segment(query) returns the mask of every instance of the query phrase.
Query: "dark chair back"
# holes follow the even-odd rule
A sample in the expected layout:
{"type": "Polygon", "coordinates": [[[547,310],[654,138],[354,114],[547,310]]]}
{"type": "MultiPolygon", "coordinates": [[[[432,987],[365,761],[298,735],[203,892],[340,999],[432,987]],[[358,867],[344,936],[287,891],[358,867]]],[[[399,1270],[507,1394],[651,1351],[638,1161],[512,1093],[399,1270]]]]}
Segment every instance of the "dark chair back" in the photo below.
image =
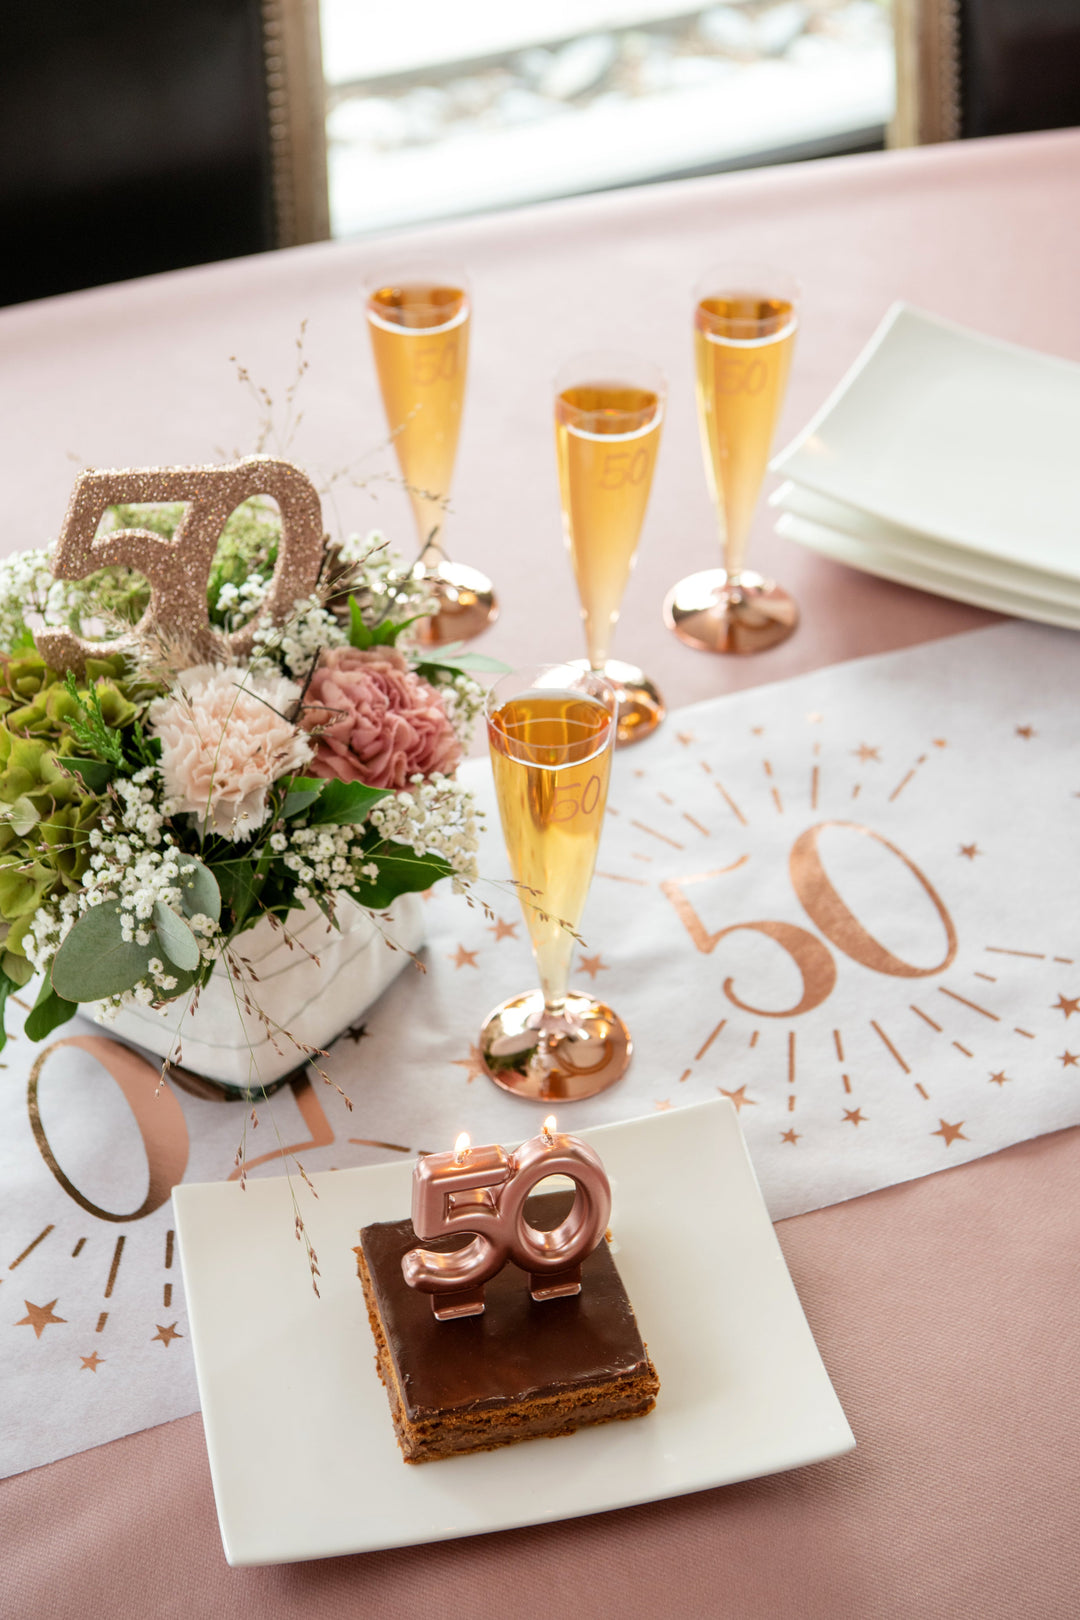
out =
{"type": "Polygon", "coordinates": [[[305,0],[36,0],[5,8],[4,47],[0,55],[0,211],[8,247],[0,262],[0,303],[9,303],[258,251],[326,234],[325,144],[315,153],[310,190],[318,191],[318,163],[322,174],[321,205],[297,207],[294,154],[297,134],[314,149],[315,114],[321,119],[321,64],[309,62],[313,13],[317,53],[317,10],[305,0]],[[314,67],[318,67],[318,109],[311,107],[314,67]]]}
{"type": "Polygon", "coordinates": [[[1080,0],[894,0],[897,54],[897,112],[892,134],[893,144],[904,145],[1080,125],[1080,0]]]}

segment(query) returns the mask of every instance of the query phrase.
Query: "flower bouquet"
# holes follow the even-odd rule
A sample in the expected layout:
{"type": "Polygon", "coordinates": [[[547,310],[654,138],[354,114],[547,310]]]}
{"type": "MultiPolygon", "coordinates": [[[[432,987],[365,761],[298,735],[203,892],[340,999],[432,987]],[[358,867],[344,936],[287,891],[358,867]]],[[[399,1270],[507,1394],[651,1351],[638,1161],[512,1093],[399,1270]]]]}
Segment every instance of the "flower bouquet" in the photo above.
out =
{"type": "Polygon", "coordinates": [[[230,467],[82,475],[56,546],[0,561],[0,1000],[42,975],[25,1033],[38,1041],[81,1009],[166,1058],[249,1094],[293,1070],[353,1021],[420,941],[418,893],[445,876],[463,888],[476,873],[473,802],[452,776],[483,697],[461,658],[411,649],[408,628],[424,610],[384,547],[354,538],[333,544],[323,535],[318,497],[300,470],[274,458],[254,457],[230,467]]]}

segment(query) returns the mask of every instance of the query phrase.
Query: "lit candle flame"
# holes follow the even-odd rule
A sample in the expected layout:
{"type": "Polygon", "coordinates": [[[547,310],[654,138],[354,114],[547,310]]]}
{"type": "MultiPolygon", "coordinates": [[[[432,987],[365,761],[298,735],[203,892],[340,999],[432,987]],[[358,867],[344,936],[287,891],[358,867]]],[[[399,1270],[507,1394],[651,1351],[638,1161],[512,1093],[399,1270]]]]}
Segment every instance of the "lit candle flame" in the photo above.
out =
{"type": "Polygon", "coordinates": [[[553,1115],[547,1117],[544,1122],[541,1130],[546,1141],[550,1143],[554,1138],[556,1127],[556,1117],[553,1115]]]}
{"type": "Polygon", "coordinates": [[[454,1160],[456,1164],[463,1164],[470,1150],[471,1143],[469,1134],[463,1131],[456,1139],[454,1151],[454,1160]]]}

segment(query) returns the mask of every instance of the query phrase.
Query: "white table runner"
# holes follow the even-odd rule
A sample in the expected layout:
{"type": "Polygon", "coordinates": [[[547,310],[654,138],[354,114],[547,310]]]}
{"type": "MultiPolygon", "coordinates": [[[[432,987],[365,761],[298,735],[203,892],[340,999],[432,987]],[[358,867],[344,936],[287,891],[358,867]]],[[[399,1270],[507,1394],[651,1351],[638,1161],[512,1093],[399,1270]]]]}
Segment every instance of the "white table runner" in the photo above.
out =
{"type": "MultiPolygon", "coordinates": [[[[1080,720],[1080,638],[1034,626],[1009,624],[713,701],[675,714],[655,738],[616,757],[609,814],[574,977],[601,992],[631,1025],[636,1051],[628,1076],[607,1094],[561,1111],[567,1130],[725,1094],[735,1102],[771,1212],[778,1219],[949,1166],[1080,1121],[1080,720]]],[[[182,1095],[151,1100],[152,1070],[121,1076],[105,1032],[75,1024],[38,1049],[21,1037],[9,1044],[0,1081],[0,1473],[10,1473],[195,1410],[197,1401],[167,1196],[174,1181],[222,1179],[231,1172],[243,1110],[182,1095]],[[37,1061],[37,1129],[27,1089],[37,1061]],[[90,1045],[57,1045],[74,1031],[90,1045]]],[[[298,1143],[305,1168],[328,1169],[449,1146],[459,1130],[506,1144],[533,1133],[547,1109],[502,1094],[477,1071],[475,1033],[493,1003],[535,982],[517,900],[494,890],[495,925],[441,891],[428,902],[427,975],[407,970],[354,1033],[335,1044],[328,1068],[356,1103],[352,1113],[319,1080],[278,1094],[247,1141],[254,1175],[281,1173],[280,1149],[298,1143]]],[[[483,871],[506,871],[485,763],[466,766],[490,812],[483,871]]]]}

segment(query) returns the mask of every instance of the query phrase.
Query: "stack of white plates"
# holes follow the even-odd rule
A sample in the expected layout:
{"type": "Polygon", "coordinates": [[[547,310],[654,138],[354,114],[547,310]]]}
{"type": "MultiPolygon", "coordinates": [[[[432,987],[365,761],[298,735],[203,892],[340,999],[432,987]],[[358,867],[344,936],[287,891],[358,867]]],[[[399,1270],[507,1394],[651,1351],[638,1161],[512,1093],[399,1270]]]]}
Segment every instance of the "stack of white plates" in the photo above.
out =
{"type": "Polygon", "coordinates": [[[1080,629],[1080,365],[992,339],[898,303],[830,399],[797,439],[771,465],[789,480],[771,498],[781,511],[777,532],[831,558],[880,576],[993,610],[1080,629]]]}

